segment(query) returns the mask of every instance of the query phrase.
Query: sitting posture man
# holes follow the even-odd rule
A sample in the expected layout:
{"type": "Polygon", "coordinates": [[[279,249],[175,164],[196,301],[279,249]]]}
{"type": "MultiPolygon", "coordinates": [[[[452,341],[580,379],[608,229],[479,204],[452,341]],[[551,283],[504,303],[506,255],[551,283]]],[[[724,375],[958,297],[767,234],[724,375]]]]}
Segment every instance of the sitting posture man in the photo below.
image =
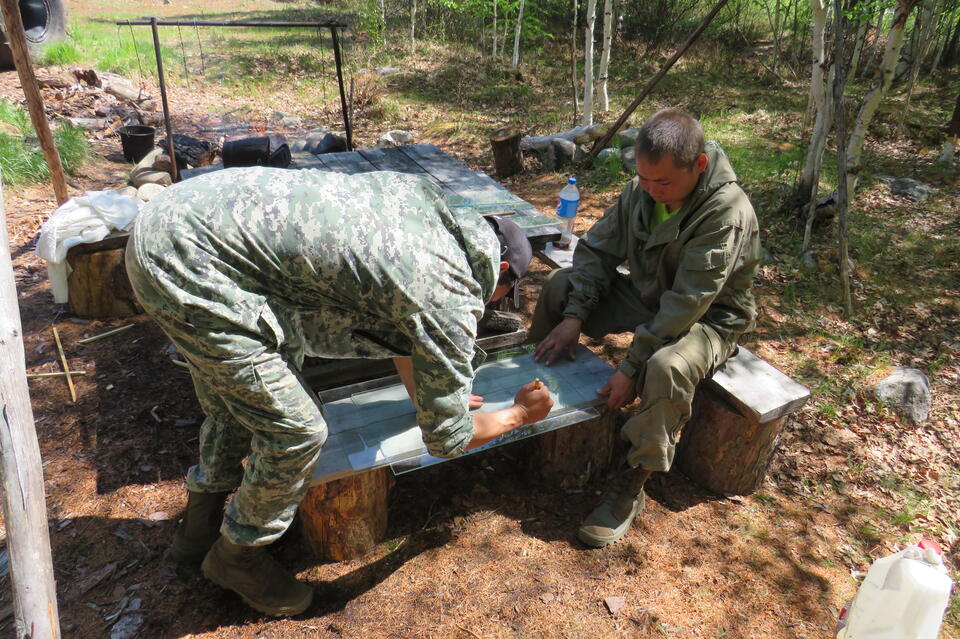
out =
{"type": "Polygon", "coordinates": [[[532,249],[522,231],[511,221],[450,213],[437,187],[421,177],[382,172],[352,176],[308,170],[257,168],[223,170],[176,184],[143,208],[127,248],[127,269],[138,299],[186,358],[205,417],[201,430],[199,463],[189,470],[187,512],[175,536],[172,553],[177,561],[201,562],[204,575],[222,587],[234,590],[251,606],[272,616],[299,614],[309,606],[314,591],[280,566],[264,548],[285,532],[306,490],[327,433],[319,402],[297,373],[306,354],[331,358],[393,358],[413,399],[425,443],[432,456],[453,457],[526,423],[541,420],[553,405],[546,388],[521,387],[511,408],[472,415],[467,411],[482,401],[469,393],[483,354],[474,344],[485,303],[503,297],[528,267],[532,249]],[[238,490],[224,512],[226,497],[238,490]]]}
{"type": "Polygon", "coordinates": [[[706,145],[698,121],[681,111],[664,109],[653,116],[642,128],[635,146],[637,175],[622,192],[619,199],[576,245],[572,268],[553,272],[545,285],[534,314],[530,337],[540,341],[533,355],[547,358],[548,365],[566,351],[572,356],[581,332],[596,339],[610,333],[631,331],[635,334],[628,353],[600,393],[608,396],[607,406],[617,410],[640,396],[640,411],[626,422],[620,434],[629,444],[626,469],[621,470],[600,505],[586,518],[577,535],[588,546],[601,547],[620,540],[644,505],[643,485],[653,471],[668,471],[673,461],[677,432],[689,418],[696,384],[732,353],[739,335],[755,326],[755,302],[750,288],[761,258],[756,216],[723,151],[714,142],[706,145]],[[630,276],[619,275],[617,268],[626,261],[630,276]]]}

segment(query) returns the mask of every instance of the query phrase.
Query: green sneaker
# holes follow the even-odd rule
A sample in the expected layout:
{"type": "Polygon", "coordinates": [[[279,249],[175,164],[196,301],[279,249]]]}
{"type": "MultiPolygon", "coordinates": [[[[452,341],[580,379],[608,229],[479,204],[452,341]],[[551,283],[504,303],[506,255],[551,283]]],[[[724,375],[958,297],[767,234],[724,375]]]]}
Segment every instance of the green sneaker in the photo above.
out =
{"type": "Polygon", "coordinates": [[[636,516],[645,510],[645,495],[643,487],[651,472],[638,468],[625,470],[617,475],[605,493],[602,501],[587,517],[578,529],[578,538],[586,545],[595,548],[601,548],[619,541],[625,536],[636,516]]]}
{"type": "Polygon", "coordinates": [[[219,535],[219,529],[223,520],[224,505],[229,493],[200,493],[190,491],[188,495],[188,501],[183,518],[175,533],[171,549],[171,555],[174,560],[181,563],[199,564],[207,553],[219,535]]]}
{"type": "Polygon", "coordinates": [[[202,562],[201,569],[205,577],[219,586],[237,593],[249,606],[262,613],[276,617],[297,615],[305,611],[311,604],[314,592],[312,587],[296,580],[291,573],[281,566],[263,546],[243,546],[232,543],[222,535],[213,545],[202,562]]]}

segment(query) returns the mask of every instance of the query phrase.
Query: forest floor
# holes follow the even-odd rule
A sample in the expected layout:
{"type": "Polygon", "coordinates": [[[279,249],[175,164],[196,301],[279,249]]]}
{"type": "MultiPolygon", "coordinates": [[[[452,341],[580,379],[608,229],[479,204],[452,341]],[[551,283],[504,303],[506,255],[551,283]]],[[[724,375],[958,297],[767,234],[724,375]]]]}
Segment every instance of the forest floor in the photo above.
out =
{"type": "MultiPolygon", "coordinates": [[[[145,316],[113,321],[80,320],[53,302],[43,263],[33,254],[40,224],[56,209],[48,184],[5,190],[4,200],[20,302],[28,373],[60,370],[51,327],[57,326],[76,381],[77,401],[72,402],[63,379],[32,380],[30,389],[43,458],[61,625],[65,637],[348,638],[644,637],[809,638],[830,636],[840,610],[873,560],[928,535],[942,543],[955,579],[960,548],[960,336],[956,265],[960,256],[958,171],[935,168],[929,140],[893,134],[882,116],[867,146],[872,173],[916,178],[937,185],[935,197],[920,207],[893,195],[876,179],[865,179],[854,207],[855,314],[842,314],[828,258],[822,271],[800,269],[794,222],[777,212],[784,189],[760,175],[744,183],[757,206],[769,259],[757,277],[758,328],[742,340],[746,346],[814,391],[812,400],[788,422],[762,490],[741,499],[711,495],[674,470],[651,479],[647,509],[622,542],[603,550],[587,550],[574,537],[579,520],[594,506],[601,484],[573,490],[531,482],[524,442],[398,477],[392,494],[388,539],[365,557],[333,564],[308,557],[296,526],[276,545],[279,558],[318,591],[313,607],[296,619],[267,619],[165,555],[186,496],[182,478],[195,458],[200,414],[188,375],[168,360],[165,337],[145,316]],[[929,374],[934,399],[930,419],[919,427],[905,424],[873,399],[869,387],[895,365],[914,366],[929,374]],[[130,321],[136,328],[87,345],[77,341],[130,321]],[[622,596],[623,607],[604,604],[622,596]]],[[[380,132],[399,127],[450,152],[475,169],[493,172],[484,137],[462,133],[465,129],[491,130],[505,120],[522,121],[523,102],[465,119],[455,106],[417,105],[397,98],[388,121],[357,117],[356,146],[373,146],[380,132]]],[[[277,130],[276,103],[311,125],[338,127],[336,110],[299,112],[296,94],[242,95],[195,83],[170,87],[175,130],[188,133],[240,109],[253,128],[277,130]]],[[[736,87],[716,98],[730,111],[716,131],[738,132],[761,153],[775,154],[779,144],[802,146],[802,119],[746,106],[736,87]]],[[[128,170],[114,139],[94,140],[95,157],[72,178],[71,194],[123,185],[128,170]]],[[[551,210],[564,176],[533,167],[505,184],[542,210],[551,210]]],[[[577,231],[583,231],[612,203],[627,176],[586,177],[577,231]]],[[[422,73],[442,74],[431,56],[409,57],[385,94],[397,96],[422,73]]],[[[690,99],[677,98],[690,78],[681,66],[671,99],[651,100],[646,112],[672,102],[707,116],[705,95],[690,84],[690,99]]],[[[629,335],[584,342],[612,363],[623,356],[629,335]]],[[[528,317],[548,268],[538,264],[523,286],[523,311],[528,317]]],[[[960,600],[954,596],[941,639],[960,638],[960,600]]],[[[22,100],[15,73],[0,73],[0,97],[22,100]]],[[[816,240],[823,256],[831,253],[832,229],[816,240]]],[[[0,604],[11,603],[7,586],[0,604]]]]}

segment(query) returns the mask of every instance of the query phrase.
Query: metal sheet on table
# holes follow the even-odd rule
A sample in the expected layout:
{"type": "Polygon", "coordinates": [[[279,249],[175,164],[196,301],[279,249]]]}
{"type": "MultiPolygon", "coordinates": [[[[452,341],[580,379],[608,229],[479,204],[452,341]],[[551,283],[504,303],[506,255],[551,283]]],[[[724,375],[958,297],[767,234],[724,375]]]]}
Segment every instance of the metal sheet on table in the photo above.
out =
{"type": "MultiPolygon", "coordinates": [[[[393,378],[379,383],[368,382],[320,394],[328,427],[329,437],[314,473],[313,483],[319,483],[407,460],[407,464],[397,473],[445,461],[427,455],[413,405],[399,381],[393,378]]],[[[485,397],[484,412],[512,406],[514,395],[520,386],[538,377],[549,387],[555,406],[545,420],[505,435],[477,450],[482,450],[589,419],[597,413],[592,408],[603,402],[594,392],[602,386],[613,372],[614,368],[581,345],[576,360],[560,359],[550,367],[536,361],[527,353],[487,363],[477,371],[472,391],[485,397]]]]}

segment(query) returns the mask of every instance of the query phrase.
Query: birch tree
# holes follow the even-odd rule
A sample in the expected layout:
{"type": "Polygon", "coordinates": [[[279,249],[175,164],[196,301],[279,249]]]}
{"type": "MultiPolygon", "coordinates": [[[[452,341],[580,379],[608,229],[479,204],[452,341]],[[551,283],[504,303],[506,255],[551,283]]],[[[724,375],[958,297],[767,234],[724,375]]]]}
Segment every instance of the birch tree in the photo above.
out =
{"type": "Polygon", "coordinates": [[[492,59],[496,59],[497,55],[498,32],[497,25],[497,20],[498,16],[497,12],[498,8],[498,0],[493,0],[493,17],[492,40],[492,59]]]}
{"type": "Polygon", "coordinates": [[[573,0],[573,11],[571,35],[571,81],[573,92],[573,124],[575,127],[578,120],[579,106],[579,75],[577,67],[577,42],[578,38],[577,27],[577,22],[579,6],[579,0],[573,0]]]}
{"type": "Polygon", "coordinates": [[[594,79],[593,59],[594,53],[594,34],[596,6],[596,0],[588,0],[586,17],[584,60],[584,81],[582,126],[590,126],[593,122],[593,101],[594,79]]]}
{"type": "Polygon", "coordinates": [[[848,182],[844,179],[848,172],[847,157],[843,149],[846,133],[846,115],[844,107],[844,92],[846,81],[846,75],[844,71],[844,46],[845,42],[842,0],[834,0],[834,81],[832,85],[834,106],[833,110],[836,115],[838,176],[838,186],[836,200],[836,206],[838,222],[838,249],[842,299],[847,316],[852,316],[852,299],[850,281],[850,266],[848,255],[847,213],[849,201],[853,193],[847,189],[848,182]]]}
{"type": "Polygon", "coordinates": [[[931,38],[934,25],[935,0],[920,0],[923,2],[919,11],[918,20],[915,24],[914,31],[917,37],[913,47],[906,101],[904,106],[900,113],[898,128],[902,128],[910,105],[923,60],[925,59],[930,50],[931,38]]]}
{"type": "Polygon", "coordinates": [[[519,62],[519,49],[523,15],[524,10],[525,0],[520,0],[519,7],[514,36],[514,48],[511,66],[512,70],[517,70],[519,62]]]}
{"type": "Polygon", "coordinates": [[[813,27],[812,46],[813,59],[811,69],[810,99],[815,111],[815,121],[807,152],[806,162],[802,170],[796,196],[799,203],[808,205],[803,244],[804,251],[808,248],[817,199],[817,190],[824,149],[826,145],[827,137],[832,125],[833,113],[832,102],[827,100],[827,88],[833,77],[833,68],[827,61],[825,42],[825,32],[828,10],[825,0],[812,0],[813,27]]]}
{"type": "Polygon", "coordinates": [[[950,121],[947,128],[946,138],[939,159],[939,164],[949,165],[953,165],[958,138],[960,135],[960,97],[959,95],[950,121]]]}
{"type": "Polygon", "coordinates": [[[863,99],[846,146],[846,161],[849,171],[846,177],[848,195],[852,198],[857,185],[863,146],[867,130],[880,103],[890,89],[897,63],[904,41],[905,26],[910,13],[919,0],[897,0],[897,5],[889,31],[882,61],[878,69],[870,89],[863,99]]]}
{"type": "Polygon", "coordinates": [[[416,20],[417,0],[411,0],[410,25],[410,48],[411,52],[414,51],[415,45],[415,26],[416,20]]]}
{"type": "Polygon", "coordinates": [[[599,80],[598,93],[600,112],[605,113],[609,111],[608,81],[609,70],[609,66],[613,36],[612,30],[613,24],[613,4],[612,0],[604,0],[603,19],[603,45],[599,70],[599,80]]]}

